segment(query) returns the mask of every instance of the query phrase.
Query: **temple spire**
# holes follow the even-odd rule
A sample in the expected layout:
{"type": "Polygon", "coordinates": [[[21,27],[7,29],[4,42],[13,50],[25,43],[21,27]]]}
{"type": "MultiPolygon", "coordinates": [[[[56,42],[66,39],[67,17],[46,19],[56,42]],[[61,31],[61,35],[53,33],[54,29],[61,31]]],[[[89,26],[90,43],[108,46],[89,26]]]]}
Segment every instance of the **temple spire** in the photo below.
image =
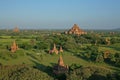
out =
{"type": "Polygon", "coordinates": [[[56,44],[54,43],[53,51],[54,50],[56,50],[56,44]]]}
{"type": "Polygon", "coordinates": [[[60,55],[58,62],[59,67],[60,66],[64,66],[64,64],[62,56],[60,55]]]}
{"type": "Polygon", "coordinates": [[[14,52],[12,53],[16,52],[17,49],[18,51],[18,47],[14,39],[12,46],[11,44],[11,52],[14,52]]]}
{"type": "Polygon", "coordinates": [[[60,46],[60,48],[59,52],[63,52],[62,46],[60,46]]]}
{"type": "Polygon", "coordinates": [[[60,73],[64,74],[62,73],[67,73],[69,69],[68,65],[65,65],[63,60],[62,55],[60,55],[58,60],[58,64],[53,67],[53,73],[58,74],[62,74],[60,73]]]}
{"type": "Polygon", "coordinates": [[[13,46],[16,46],[16,43],[14,39],[13,44],[13,46]]]}

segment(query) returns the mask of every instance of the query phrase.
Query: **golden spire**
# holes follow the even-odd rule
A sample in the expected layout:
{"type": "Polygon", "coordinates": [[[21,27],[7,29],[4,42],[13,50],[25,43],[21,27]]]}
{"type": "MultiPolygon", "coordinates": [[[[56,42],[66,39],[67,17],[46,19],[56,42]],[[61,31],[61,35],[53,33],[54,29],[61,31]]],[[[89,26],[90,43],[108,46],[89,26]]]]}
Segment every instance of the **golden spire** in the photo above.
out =
{"type": "Polygon", "coordinates": [[[60,66],[64,66],[64,64],[61,54],[58,61],[58,65],[60,66]]]}

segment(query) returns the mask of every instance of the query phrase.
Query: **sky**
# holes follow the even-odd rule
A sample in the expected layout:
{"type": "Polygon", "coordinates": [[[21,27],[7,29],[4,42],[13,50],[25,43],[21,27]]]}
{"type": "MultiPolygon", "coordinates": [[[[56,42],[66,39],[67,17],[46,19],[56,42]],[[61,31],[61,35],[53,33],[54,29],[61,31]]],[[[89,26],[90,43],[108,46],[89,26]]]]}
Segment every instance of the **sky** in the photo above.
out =
{"type": "Polygon", "coordinates": [[[17,26],[20,28],[27,29],[68,29],[72,27],[74,25],[72,24],[77,24],[83,29],[109,29],[120,28],[120,0],[0,0],[0,28],[4,28],[6,29],[13,28],[17,26]]]}

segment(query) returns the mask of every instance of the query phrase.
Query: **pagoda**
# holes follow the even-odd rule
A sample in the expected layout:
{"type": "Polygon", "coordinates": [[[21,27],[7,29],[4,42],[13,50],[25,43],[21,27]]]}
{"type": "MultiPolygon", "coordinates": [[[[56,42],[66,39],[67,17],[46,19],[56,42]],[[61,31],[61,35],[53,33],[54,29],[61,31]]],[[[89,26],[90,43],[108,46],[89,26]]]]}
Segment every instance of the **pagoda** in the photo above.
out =
{"type": "Polygon", "coordinates": [[[60,66],[64,66],[64,64],[62,56],[60,55],[58,62],[59,67],[60,66]]]}
{"type": "Polygon", "coordinates": [[[13,32],[19,32],[19,28],[17,27],[16,26],[13,30],[13,32]]]}
{"type": "Polygon", "coordinates": [[[69,69],[68,66],[69,65],[64,65],[64,62],[62,56],[60,55],[58,62],[58,64],[53,67],[53,73],[58,74],[67,73],[69,69]]]}
{"type": "Polygon", "coordinates": [[[16,52],[17,49],[18,51],[18,47],[15,41],[14,41],[12,45],[11,46],[11,52],[14,52],[12,53],[16,52]]]}
{"type": "Polygon", "coordinates": [[[79,28],[80,27],[76,24],[74,24],[72,28],[64,33],[68,34],[72,34],[79,35],[86,34],[88,33],[79,28]]]}
{"type": "Polygon", "coordinates": [[[58,54],[58,51],[56,47],[56,44],[54,44],[54,46],[52,50],[49,50],[50,55],[51,53],[55,53],[58,54]]]}
{"type": "Polygon", "coordinates": [[[62,54],[63,50],[61,45],[60,48],[59,52],[61,52],[62,54]]]}

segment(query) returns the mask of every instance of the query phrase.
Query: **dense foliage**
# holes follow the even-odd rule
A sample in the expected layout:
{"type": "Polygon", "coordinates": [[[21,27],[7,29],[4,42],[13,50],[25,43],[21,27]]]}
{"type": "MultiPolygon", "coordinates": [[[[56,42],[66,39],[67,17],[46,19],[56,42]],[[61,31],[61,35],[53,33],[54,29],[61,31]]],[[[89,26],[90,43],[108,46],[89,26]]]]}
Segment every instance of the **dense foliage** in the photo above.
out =
{"type": "Polygon", "coordinates": [[[75,68],[71,71],[69,73],[67,76],[67,79],[70,80],[119,80],[120,78],[120,73],[112,73],[110,70],[102,68],[91,66],[89,67],[85,67],[75,68]]]}
{"type": "Polygon", "coordinates": [[[8,66],[10,65],[6,66],[0,66],[0,80],[53,80],[53,78],[45,73],[41,71],[36,69],[23,64],[22,65],[18,65],[8,66]]]}

